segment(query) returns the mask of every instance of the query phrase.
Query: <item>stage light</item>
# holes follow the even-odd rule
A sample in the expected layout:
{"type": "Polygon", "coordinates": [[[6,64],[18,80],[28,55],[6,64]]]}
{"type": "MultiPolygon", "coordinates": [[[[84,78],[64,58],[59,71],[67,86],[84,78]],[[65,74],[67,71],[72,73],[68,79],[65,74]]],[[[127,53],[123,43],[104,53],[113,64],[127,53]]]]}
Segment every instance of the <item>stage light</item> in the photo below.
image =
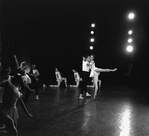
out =
{"type": "Polygon", "coordinates": [[[90,50],[93,50],[93,46],[90,46],[90,50]]]}
{"type": "Polygon", "coordinates": [[[129,38],[128,41],[128,43],[131,43],[133,41],[132,38],[129,38]]]}
{"type": "Polygon", "coordinates": [[[129,53],[133,51],[133,46],[132,45],[128,45],[126,49],[128,51],[126,52],[130,52],[129,53]]]}
{"type": "Polygon", "coordinates": [[[93,23],[92,22],[91,27],[95,27],[95,24],[93,23]]]}
{"type": "Polygon", "coordinates": [[[92,39],[91,37],[90,42],[94,42],[95,41],[93,37],[92,39]]]}
{"type": "Polygon", "coordinates": [[[94,31],[91,31],[91,34],[94,34],[94,31]]]}
{"type": "Polygon", "coordinates": [[[128,33],[130,35],[134,32],[131,30],[129,30],[128,33]]]}
{"type": "Polygon", "coordinates": [[[135,15],[134,13],[129,13],[128,15],[128,19],[130,19],[130,20],[134,19],[135,15]]]}

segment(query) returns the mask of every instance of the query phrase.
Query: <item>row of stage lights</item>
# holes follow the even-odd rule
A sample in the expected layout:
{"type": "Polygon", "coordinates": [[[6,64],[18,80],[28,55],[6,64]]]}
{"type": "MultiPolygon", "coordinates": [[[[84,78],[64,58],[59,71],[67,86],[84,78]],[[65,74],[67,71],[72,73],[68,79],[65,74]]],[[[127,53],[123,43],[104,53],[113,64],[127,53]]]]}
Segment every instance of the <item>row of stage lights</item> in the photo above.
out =
{"type": "MultiPolygon", "coordinates": [[[[128,30],[128,33],[129,37],[127,41],[127,47],[126,48],[127,52],[132,53],[134,48],[133,47],[132,42],[133,44],[132,33],[133,35],[133,30],[128,30]]],[[[131,12],[131,13],[128,14],[128,18],[130,21],[134,20],[135,16],[135,14],[131,12]]]]}
{"type": "Polygon", "coordinates": [[[93,22],[91,25],[91,33],[90,31],[91,36],[90,40],[91,44],[89,48],[91,49],[89,50],[93,50],[94,47],[93,44],[95,40],[93,37],[93,36],[95,32],[94,33],[95,24],[93,22]]]}
{"type": "MultiPolygon", "coordinates": [[[[126,50],[127,52],[132,53],[133,51],[133,44],[132,46],[133,41],[132,37],[131,37],[133,33],[133,30],[128,30],[128,33],[129,37],[127,41],[127,45],[126,50]]],[[[90,50],[93,50],[94,47],[93,44],[95,41],[94,37],[93,39],[94,35],[95,31],[94,33],[95,23],[92,23],[91,26],[91,31],[90,32],[91,36],[90,41],[91,45],[89,46],[90,50]]],[[[128,16],[128,18],[130,21],[134,20],[135,16],[135,14],[133,13],[129,13],[128,16]]]]}

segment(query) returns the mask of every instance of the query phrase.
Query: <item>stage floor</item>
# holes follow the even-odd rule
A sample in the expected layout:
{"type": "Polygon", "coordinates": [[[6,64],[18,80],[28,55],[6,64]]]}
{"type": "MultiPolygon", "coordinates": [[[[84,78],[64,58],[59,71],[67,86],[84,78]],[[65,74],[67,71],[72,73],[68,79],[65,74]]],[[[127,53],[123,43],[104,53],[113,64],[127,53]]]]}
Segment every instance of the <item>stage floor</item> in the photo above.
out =
{"type": "MultiPolygon", "coordinates": [[[[149,105],[148,98],[145,94],[139,93],[134,89],[124,86],[108,86],[106,87],[102,87],[98,90],[100,91],[95,101],[92,97],[87,97],[83,100],[78,100],[79,93],[79,89],[73,88],[62,88],[58,89],[54,88],[47,88],[43,90],[41,89],[39,93],[40,100],[35,102],[35,95],[31,93],[29,100],[26,104],[27,107],[34,117],[35,118],[30,118],[26,116],[20,106],[18,105],[19,118],[18,123],[18,128],[19,136],[149,136],[149,105]]],[[[93,94],[93,88],[88,88],[90,94],[93,94]]]]}

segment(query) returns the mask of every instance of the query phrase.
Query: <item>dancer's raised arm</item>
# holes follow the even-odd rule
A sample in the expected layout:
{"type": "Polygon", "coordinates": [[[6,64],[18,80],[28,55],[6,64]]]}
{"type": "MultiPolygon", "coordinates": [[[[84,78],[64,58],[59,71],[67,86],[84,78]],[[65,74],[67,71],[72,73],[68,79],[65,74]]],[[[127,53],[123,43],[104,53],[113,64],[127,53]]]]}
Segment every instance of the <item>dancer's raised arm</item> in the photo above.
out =
{"type": "Polygon", "coordinates": [[[82,60],[85,61],[87,59],[84,57],[82,57],[82,60]]]}
{"type": "Polygon", "coordinates": [[[15,54],[14,57],[16,64],[18,70],[19,67],[19,63],[17,58],[15,54]]]}
{"type": "Polygon", "coordinates": [[[3,69],[2,64],[0,61],[0,71],[3,69]]]}

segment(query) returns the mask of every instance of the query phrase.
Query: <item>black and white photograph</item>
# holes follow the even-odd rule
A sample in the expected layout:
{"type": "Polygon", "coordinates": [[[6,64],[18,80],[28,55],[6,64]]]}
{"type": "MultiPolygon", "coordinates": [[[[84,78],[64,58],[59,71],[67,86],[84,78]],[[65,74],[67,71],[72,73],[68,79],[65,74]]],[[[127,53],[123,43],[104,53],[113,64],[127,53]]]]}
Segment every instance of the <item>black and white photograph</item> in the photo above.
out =
{"type": "Polygon", "coordinates": [[[148,81],[149,73],[149,0],[1,0],[0,3],[0,136],[149,136],[149,85],[148,81]]]}

